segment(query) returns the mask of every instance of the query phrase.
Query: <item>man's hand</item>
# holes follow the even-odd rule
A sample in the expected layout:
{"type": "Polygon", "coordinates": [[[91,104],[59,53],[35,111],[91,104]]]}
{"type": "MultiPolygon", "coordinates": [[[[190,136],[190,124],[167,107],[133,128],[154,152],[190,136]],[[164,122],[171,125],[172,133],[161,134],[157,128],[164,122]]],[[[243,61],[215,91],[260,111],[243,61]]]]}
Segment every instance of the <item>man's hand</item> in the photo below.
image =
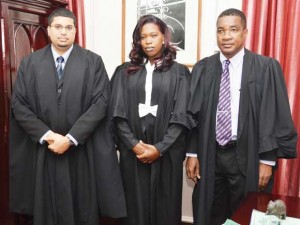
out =
{"type": "Polygon", "coordinates": [[[49,145],[48,146],[49,149],[56,154],[62,154],[67,150],[68,150],[71,145],[69,138],[65,136],[52,132],[43,139],[48,142],[49,145]]]}
{"type": "Polygon", "coordinates": [[[196,179],[200,179],[200,165],[199,161],[197,157],[187,157],[186,164],[186,173],[189,179],[192,179],[194,182],[196,184],[198,180],[196,179]]]}
{"type": "Polygon", "coordinates": [[[47,135],[48,136],[45,136],[43,140],[47,142],[48,144],[48,145],[53,143],[54,142],[55,134],[54,132],[50,131],[49,131],[47,135]]]}
{"type": "Polygon", "coordinates": [[[156,149],[154,145],[146,144],[141,141],[140,142],[141,146],[145,148],[147,150],[141,155],[137,155],[137,157],[141,162],[146,163],[151,163],[156,160],[156,159],[160,157],[160,152],[156,149]]]}
{"type": "Polygon", "coordinates": [[[259,185],[258,183],[259,190],[264,190],[268,183],[272,175],[272,166],[262,163],[260,163],[259,168],[259,185]]]}

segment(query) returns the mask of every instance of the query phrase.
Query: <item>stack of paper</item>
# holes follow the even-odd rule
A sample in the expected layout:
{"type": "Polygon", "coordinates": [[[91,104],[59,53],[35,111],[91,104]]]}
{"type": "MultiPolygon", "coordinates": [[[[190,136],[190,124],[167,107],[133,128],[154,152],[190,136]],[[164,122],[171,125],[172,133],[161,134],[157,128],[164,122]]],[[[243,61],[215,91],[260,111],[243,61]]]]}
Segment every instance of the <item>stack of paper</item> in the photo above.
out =
{"type": "Polygon", "coordinates": [[[257,211],[258,210],[253,210],[252,212],[250,225],[300,225],[300,219],[290,217],[286,217],[286,219],[284,220],[282,220],[273,215],[267,215],[263,212],[257,211]]]}
{"type": "Polygon", "coordinates": [[[229,219],[227,219],[223,225],[241,225],[229,219]]]}

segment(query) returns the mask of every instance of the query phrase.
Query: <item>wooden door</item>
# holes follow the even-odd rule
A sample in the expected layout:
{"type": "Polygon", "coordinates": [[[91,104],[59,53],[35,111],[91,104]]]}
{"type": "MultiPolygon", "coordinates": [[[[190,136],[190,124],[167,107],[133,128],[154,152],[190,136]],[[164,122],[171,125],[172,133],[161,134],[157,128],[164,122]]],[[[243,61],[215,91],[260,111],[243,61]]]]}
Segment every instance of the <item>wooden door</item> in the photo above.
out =
{"type": "Polygon", "coordinates": [[[9,59],[8,84],[8,90],[9,98],[12,88],[12,86],[16,78],[17,70],[20,64],[23,57],[30,54],[30,53],[43,47],[48,44],[47,25],[47,14],[38,14],[43,12],[41,12],[25,10],[19,7],[13,7],[6,3],[3,3],[4,6],[7,6],[8,10],[6,11],[8,20],[7,24],[8,26],[8,37],[9,53],[8,51],[9,59]]]}

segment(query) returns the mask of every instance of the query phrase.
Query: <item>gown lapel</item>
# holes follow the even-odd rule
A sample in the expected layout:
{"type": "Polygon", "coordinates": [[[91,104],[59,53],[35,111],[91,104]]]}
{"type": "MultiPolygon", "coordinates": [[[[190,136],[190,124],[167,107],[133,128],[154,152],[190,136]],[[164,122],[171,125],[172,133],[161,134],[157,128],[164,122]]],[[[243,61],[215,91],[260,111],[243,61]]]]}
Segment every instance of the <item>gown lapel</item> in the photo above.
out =
{"type": "Polygon", "coordinates": [[[249,97],[250,93],[251,95],[256,94],[252,91],[254,86],[255,89],[254,75],[253,77],[251,73],[249,72],[254,70],[251,69],[253,62],[252,56],[246,49],[243,61],[242,77],[240,93],[239,113],[238,124],[237,138],[239,139],[244,127],[246,120],[249,108],[249,97]]]}

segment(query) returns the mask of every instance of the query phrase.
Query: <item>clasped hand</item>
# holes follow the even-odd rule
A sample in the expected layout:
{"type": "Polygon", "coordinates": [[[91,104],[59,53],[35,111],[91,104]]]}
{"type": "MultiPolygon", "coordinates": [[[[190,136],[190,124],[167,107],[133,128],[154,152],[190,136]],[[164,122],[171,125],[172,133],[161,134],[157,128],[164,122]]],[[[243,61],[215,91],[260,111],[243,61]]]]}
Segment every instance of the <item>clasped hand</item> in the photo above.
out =
{"type": "Polygon", "coordinates": [[[48,132],[50,133],[43,139],[48,142],[48,149],[50,149],[53,153],[58,154],[62,154],[69,149],[70,145],[70,142],[68,137],[61,135],[57,133],[52,132],[48,132]]]}
{"type": "Polygon", "coordinates": [[[136,155],[136,156],[141,162],[146,163],[151,163],[156,160],[156,159],[160,157],[160,152],[156,149],[154,145],[146,144],[141,141],[139,143],[132,148],[132,150],[136,155]]]}

